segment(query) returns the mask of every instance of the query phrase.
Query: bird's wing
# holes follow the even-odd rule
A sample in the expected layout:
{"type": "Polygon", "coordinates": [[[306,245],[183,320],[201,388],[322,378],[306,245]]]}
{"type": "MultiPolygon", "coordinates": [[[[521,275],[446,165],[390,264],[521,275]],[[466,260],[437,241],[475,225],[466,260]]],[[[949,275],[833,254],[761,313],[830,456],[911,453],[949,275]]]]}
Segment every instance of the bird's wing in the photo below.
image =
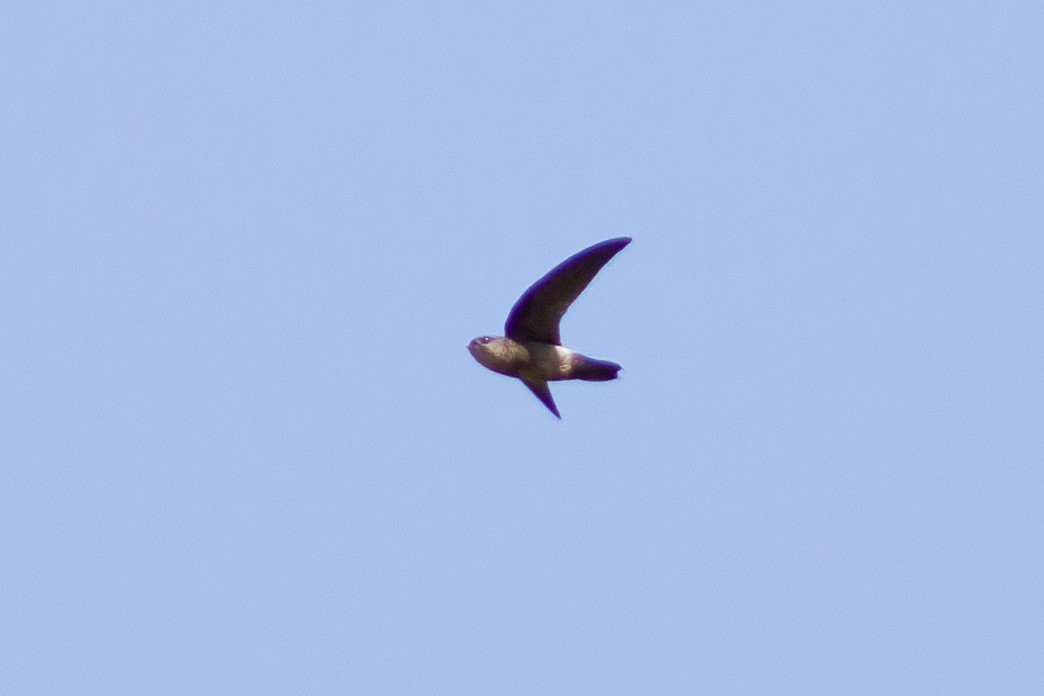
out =
{"type": "Polygon", "coordinates": [[[555,404],[547,382],[548,381],[532,381],[521,377],[523,382],[537,397],[557,418],[561,419],[560,414],[555,404]]]}
{"type": "Polygon", "coordinates": [[[534,341],[557,345],[561,344],[559,329],[560,320],[569,307],[606,263],[630,242],[630,238],[622,237],[605,241],[590,247],[568,258],[527,289],[513,307],[505,325],[506,336],[518,341],[534,341]]]}

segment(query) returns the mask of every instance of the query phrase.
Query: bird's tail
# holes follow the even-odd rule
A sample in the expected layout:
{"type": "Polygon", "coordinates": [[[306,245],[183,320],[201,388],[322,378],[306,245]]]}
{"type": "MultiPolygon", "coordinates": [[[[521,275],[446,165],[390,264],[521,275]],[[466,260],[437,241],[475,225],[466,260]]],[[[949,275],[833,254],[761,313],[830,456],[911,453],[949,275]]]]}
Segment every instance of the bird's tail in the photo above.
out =
{"type": "Polygon", "coordinates": [[[576,379],[587,381],[607,381],[616,379],[621,366],[613,362],[595,359],[583,356],[576,356],[580,360],[575,360],[572,366],[572,377],[576,379]]]}

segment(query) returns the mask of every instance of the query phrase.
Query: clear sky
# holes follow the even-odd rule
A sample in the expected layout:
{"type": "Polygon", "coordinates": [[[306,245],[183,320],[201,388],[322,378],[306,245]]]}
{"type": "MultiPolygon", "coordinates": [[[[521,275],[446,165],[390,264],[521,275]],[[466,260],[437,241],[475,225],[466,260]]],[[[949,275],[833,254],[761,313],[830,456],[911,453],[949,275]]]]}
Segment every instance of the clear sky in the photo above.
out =
{"type": "Polygon", "coordinates": [[[1044,694],[1044,10],[1039,2],[317,3],[114,2],[5,4],[0,13],[0,693],[20,694],[1044,694]],[[604,238],[635,238],[598,276],[562,323],[567,346],[624,365],[618,382],[554,384],[560,423],[520,383],[482,369],[465,350],[472,337],[500,332],[510,306],[530,283],[567,256],[604,238]]]}

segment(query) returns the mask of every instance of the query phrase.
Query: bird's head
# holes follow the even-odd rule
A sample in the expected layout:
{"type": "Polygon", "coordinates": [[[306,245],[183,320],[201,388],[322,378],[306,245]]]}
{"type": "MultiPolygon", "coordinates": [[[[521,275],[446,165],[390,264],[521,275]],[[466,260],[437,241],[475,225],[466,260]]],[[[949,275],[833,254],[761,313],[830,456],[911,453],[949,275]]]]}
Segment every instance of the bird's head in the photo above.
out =
{"type": "Polygon", "coordinates": [[[492,370],[504,374],[515,375],[514,368],[518,363],[526,358],[526,350],[522,345],[508,338],[499,336],[484,336],[473,339],[468,345],[468,349],[477,362],[492,370]]]}
{"type": "Polygon", "coordinates": [[[483,357],[491,356],[496,350],[496,344],[499,337],[489,336],[482,336],[472,340],[468,345],[469,352],[481,363],[485,364],[483,357]]]}

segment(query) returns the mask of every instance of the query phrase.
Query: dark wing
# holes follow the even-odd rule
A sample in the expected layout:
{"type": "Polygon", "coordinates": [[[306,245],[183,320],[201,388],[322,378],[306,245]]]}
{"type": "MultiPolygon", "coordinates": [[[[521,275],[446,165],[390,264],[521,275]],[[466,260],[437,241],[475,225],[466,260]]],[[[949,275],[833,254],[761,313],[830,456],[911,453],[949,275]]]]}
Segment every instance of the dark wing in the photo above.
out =
{"type": "Polygon", "coordinates": [[[616,254],[631,242],[630,238],[623,237],[605,241],[590,247],[568,258],[531,286],[514,305],[505,324],[506,337],[521,341],[534,341],[557,345],[561,344],[559,329],[560,320],[574,300],[579,296],[602,267],[616,254]]]}
{"type": "Polygon", "coordinates": [[[557,418],[562,419],[555,404],[551,393],[547,381],[531,381],[521,377],[523,382],[537,397],[557,418]]]}

